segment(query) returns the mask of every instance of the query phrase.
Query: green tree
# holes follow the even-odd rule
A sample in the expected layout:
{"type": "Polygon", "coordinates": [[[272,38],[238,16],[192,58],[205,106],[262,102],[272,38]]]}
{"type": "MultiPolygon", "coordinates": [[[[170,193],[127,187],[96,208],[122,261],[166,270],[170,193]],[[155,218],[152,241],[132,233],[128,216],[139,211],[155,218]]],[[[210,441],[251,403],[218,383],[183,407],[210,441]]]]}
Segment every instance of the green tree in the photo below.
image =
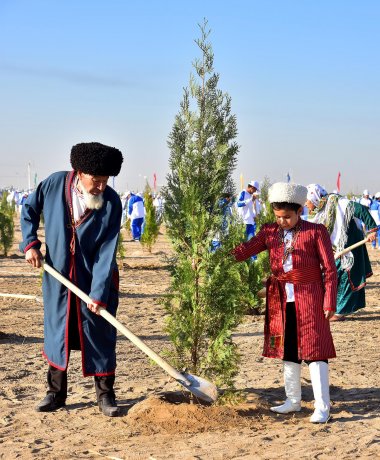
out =
{"type": "Polygon", "coordinates": [[[201,37],[195,41],[202,55],[192,63],[196,74],[191,74],[189,87],[184,89],[183,99],[168,140],[170,151],[170,172],[167,177],[167,185],[163,190],[167,231],[176,254],[173,269],[173,278],[170,297],[165,301],[168,314],[167,329],[176,351],[175,357],[177,365],[194,373],[211,378],[218,384],[233,388],[233,378],[237,371],[239,356],[231,338],[232,330],[240,322],[250,295],[243,280],[248,275],[246,264],[236,264],[230,254],[233,247],[244,239],[241,224],[231,221],[227,231],[222,232],[226,209],[221,205],[220,200],[224,192],[231,192],[231,177],[237,160],[238,146],[235,140],[237,133],[236,118],[231,112],[231,98],[218,89],[219,74],[214,73],[213,65],[214,57],[211,45],[208,41],[209,32],[206,19],[200,27],[201,37]],[[216,234],[222,246],[216,251],[211,250],[211,243],[216,234]]]}
{"type": "Polygon", "coordinates": [[[7,256],[8,252],[11,248],[13,243],[14,235],[14,219],[15,209],[13,201],[8,205],[7,198],[8,193],[3,193],[2,198],[0,204],[0,247],[2,250],[4,255],[7,256]]]}
{"type": "Polygon", "coordinates": [[[117,248],[117,260],[120,270],[123,270],[123,262],[125,257],[125,253],[124,240],[122,229],[121,229],[119,234],[117,248]]]}
{"type": "Polygon", "coordinates": [[[152,190],[147,181],[146,186],[144,190],[144,201],[145,213],[144,230],[140,241],[143,246],[147,248],[150,253],[152,248],[158,237],[159,231],[159,225],[157,221],[155,208],[153,205],[152,190]]]}

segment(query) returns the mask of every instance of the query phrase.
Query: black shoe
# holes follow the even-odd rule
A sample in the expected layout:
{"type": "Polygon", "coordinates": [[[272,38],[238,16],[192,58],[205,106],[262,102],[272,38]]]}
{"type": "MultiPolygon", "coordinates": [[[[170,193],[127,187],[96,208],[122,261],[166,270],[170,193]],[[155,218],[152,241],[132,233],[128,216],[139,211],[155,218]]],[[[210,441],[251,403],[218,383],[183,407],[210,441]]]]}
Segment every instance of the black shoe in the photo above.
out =
{"type": "Polygon", "coordinates": [[[52,393],[48,393],[42,401],[40,402],[36,408],[36,411],[43,412],[51,412],[65,406],[65,400],[63,400],[58,397],[56,397],[56,394],[52,393]]]}
{"type": "Polygon", "coordinates": [[[104,395],[98,402],[99,410],[105,415],[111,417],[115,417],[120,415],[120,409],[116,404],[115,400],[112,396],[104,395]]]}

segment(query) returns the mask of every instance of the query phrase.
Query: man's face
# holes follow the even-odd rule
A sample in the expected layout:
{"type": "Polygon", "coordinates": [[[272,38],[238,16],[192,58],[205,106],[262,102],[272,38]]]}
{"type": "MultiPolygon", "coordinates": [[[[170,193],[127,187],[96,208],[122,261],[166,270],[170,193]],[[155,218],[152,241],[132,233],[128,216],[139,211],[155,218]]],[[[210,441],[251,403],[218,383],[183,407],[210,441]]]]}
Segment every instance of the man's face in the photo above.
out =
{"type": "Polygon", "coordinates": [[[95,176],[91,175],[78,171],[78,176],[82,186],[89,194],[97,196],[103,193],[106,187],[108,182],[109,176],[95,176]]]}
{"type": "Polygon", "coordinates": [[[274,210],[274,213],[276,217],[276,221],[279,226],[284,230],[289,230],[293,228],[297,223],[302,212],[302,207],[300,207],[300,208],[297,212],[293,210],[289,210],[285,209],[281,210],[274,210]]]}
{"type": "Polygon", "coordinates": [[[255,193],[253,192],[256,191],[255,187],[251,186],[248,186],[247,188],[247,192],[251,194],[255,193]]]}

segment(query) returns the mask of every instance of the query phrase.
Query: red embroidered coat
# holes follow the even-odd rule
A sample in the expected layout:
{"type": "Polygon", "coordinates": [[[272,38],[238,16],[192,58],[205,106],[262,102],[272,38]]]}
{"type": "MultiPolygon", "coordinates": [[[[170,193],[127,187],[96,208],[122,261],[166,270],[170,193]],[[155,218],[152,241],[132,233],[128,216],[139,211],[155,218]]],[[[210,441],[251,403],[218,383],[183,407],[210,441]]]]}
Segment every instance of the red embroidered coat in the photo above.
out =
{"type": "Polygon", "coordinates": [[[242,261],[265,250],[269,251],[272,275],[267,282],[267,291],[263,356],[271,358],[284,358],[284,342],[286,298],[285,287],[285,282],[293,282],[297,321],[298,343],[298,358],[305,360],[325,360],[336,356],[329,322],[324,315],[324,310],[336,310],[337,285],[337,273],[329,235],[324,226],[300,220],[301,229],[292,252],[293,270],[285,274],[283,267],[284,244],[281,240],[279,234],[279,227],[277,223],[264,225],[256,236],[234,249],[233,254],[237,261],[242,261]]]}

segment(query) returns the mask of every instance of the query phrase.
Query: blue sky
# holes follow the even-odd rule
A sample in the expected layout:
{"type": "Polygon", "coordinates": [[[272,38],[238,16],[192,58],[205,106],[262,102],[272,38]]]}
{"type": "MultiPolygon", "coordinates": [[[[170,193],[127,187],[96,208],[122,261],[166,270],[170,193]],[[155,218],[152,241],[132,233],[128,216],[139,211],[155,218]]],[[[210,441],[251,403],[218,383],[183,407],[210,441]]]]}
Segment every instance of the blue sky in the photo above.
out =
{"type": "Polygon", "coordinates": [[[166,143],[182,98],[183,88],[188,85],[192,61],[200,54],[193,40],[199,36],[198,24],[206,17],[212,32],[210,36],[215,56],[215,69],[220,75],[219,87],[232,97],[232,110],[237,116],[240,150],[236,178],[242,173],[246,182],[268,176],[272,182],[284,180],[288,171],[293,181],[301,183],[320,182],[329,190],[335,189],[337,173],[341,172],[342,192],[380,191],[379,171],[380,133],[380,2],[376,0],[279,0],[194,1],[37,0],[0,0],[0,186],[27,187],[27,163],[39,181],[54,171],[69,169],[69,151],[78,142],[99,141],[119,148],[124,153],[125,163],[115,185],[118,190],[142,188],[145,175],[150,181],[156,171],[159,184],[164,183],[168,168],[169,152],[166,143]]]}

